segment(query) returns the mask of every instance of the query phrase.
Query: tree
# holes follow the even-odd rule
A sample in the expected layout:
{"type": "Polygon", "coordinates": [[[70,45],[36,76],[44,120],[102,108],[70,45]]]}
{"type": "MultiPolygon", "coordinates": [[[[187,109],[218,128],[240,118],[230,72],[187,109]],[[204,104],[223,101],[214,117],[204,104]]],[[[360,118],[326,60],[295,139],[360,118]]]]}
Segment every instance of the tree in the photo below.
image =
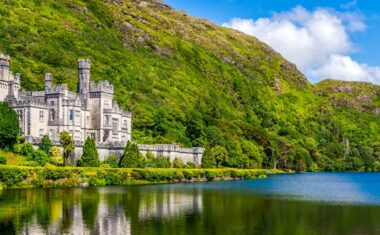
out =
{"type": "Polygon", "coordinates": [[[224,165],[228,157],[228,152],[224,147],[218,146],[216,146],[211,149],[211,153],[213,156],[215,160],[216,166],[218,168],[222,166],[223,163],[224,165]]]}
{"type": "Polygon", "coordinates": [[[44,135],[39,145],[39,149],[43,151],[47,154],[50,155],[50,151],[53,146],[53,145],[48,135],[44,135]]]}
{"type": "Polygon", "coordinates": [[[215,158],[212,154],[211,149],[206,149],[203,155],[201,164],[202,166],[202,168],[215,168],[216,166],[216,162],[215,158]]]}
{"type": "Polygon", "coordinates": [[[75,147],[74,143],[69,133],[65,131],[64,131],[60,133],[60,142],[62,146],[64,152],[63,157],[64,155],[64,163],[66,166],[66,159],[70,157],[72,152],[74,151],[75,147]]]}
{"type": "Polygon", "coordinates": [[[141,163],[141,158],[143,158],[143,157],[139,150],[137,145],[132,143],[129,140],[124,150],[124,152],[120,162],[120,167],[125,168],[138,168],[141,163]]]}
{"type": "Polygon", "coordinates": [[[83,167],[99,167],[100,165],[99,154],[98,156],[97,148],[95,142],[92,138],[88,137],[87,136],[83,149],[83,153],[81,157],[78,161],[77,165],[83,167]]]}
{"type": "Polygon", "coordinates": [[[184,164],[177,158],[175,158],[172,165],[173,168],[183,168],[184,166],[184,164]]]}
{"type": "Polygon", "coordinates": [[[17,113],[5,102],[0,102],[0,148],[10,148],[16,143],[19,132],[20,132],[18,119],[17,113]]]}

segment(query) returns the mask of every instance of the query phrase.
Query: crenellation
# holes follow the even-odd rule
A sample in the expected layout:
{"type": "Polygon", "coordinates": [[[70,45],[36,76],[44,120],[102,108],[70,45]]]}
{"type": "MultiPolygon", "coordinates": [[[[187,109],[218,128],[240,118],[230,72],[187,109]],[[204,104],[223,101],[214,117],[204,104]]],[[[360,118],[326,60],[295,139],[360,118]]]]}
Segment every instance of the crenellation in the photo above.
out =
{"type": "Polygon", "coordinates": [[[95,82],[90,82],[90,87],[89,89],[91,93],[96,92],[102,92],[112,94],[114,93],[114,86],[107,81],[101,81],[97,83],[95,82]]]}
{"type": "MultiPolygon", "coordinates": [[[[132,141],[132,113],[124,110],[114,101],[114,86],[107,81],[90,82],[91,61],[84,59],[78,60],[78,93],[71,92],[66,84],[53,84],[53,77],[51,73],[45,73],[45,89],[41,91],[19,91],[21,79],[19,73],[13,74],[9,69],[9,56],[0,55],[0,101],[7,101],[18,115],[20,128],[27,141],[37,146],[44,135],[48,135],[55,145],[59,145],[59,134],[64,131],[70,132],[76,147],[74,158],[80,157],[86,137],[95,139],[102,161],[111,154],[115,154],[120,157],[128,141],[132,141]]],[[[183,163],[192,162],[199,165],[204,149],[200,148],[183,148],[177,145],[159,144],[155,145],[137,145],[143,154],[150,152],[157,156],[164,156],[169,158],[171,162],[176,158],[180,159],[183,163]]]]}

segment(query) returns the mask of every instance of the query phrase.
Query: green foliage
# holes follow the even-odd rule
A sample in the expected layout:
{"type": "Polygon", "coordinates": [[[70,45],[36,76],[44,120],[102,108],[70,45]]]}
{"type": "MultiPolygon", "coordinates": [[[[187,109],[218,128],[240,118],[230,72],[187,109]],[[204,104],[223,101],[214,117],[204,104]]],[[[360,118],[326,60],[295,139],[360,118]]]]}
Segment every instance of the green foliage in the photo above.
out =
{"type": "Polygon", "coordinates": [[[95,142],[92,138],[88,137],[87,136],[83,149],[83,153],[80,159],[78,160],[77,165],[81,167],[99,167],[100,165],[99,154],[98,156],[97,148],[95,142]]]}
{"type": "Polygon", "coordinates": [[[43,166],[47,164],[48,163],[50,159],[49,160],[49,155],[48,155],[42,150],[36,150],[32,155],[28,157],[28,161],[32,161],[37,162],[39,166],[43,166]]]}
{"type": "Polygon", "coordinates": [[[184,166],[184,164],[177,158],[175,158],[172,165],[173,168],[183,168],[184,166]]]}
{"type": "Polygon", "coordinates": [[[216,162],[215,158],[212,153],[211,149],[206,149],[203,155],[202,160],[202,164],[201,162],[202,168],[215,168],[216,166],[216,162]]]}
{"type": "Polygon", "coordinates": [[[4,183],[8,186],[12,186],[20,182],[26,178],[27,176],[27,172],[24,170],[16,168],[2,168],[0,171],[0,181],[4,183]]]}
{"type": "Polygon", "coordinates": [[[112,155],[108,157],[103,163],[103,164],[107,164],[111,167],[113,168],[117,168],[119,166],[118,159],[116,156],[112,155]]]}
{"type": "Polygon", "coordinates": [[[128,142],[124,150],[124,152],[119,164],[120,164],[120,167],[125,168],[132,168],[145,167],[146,163],[146,159],[145,158],[140,152],[137,145],[128,141],[128,142]]]}
{"type": "Polygon", "coordinates": [[[64,161],[62,153],[59,147],[55,146],[52,146],[50,150],[50,154],[51,158],[50,159],[50,163],[54,165],[59,166],[63,165],[64,161]]]}
{"type": "Polygon", "coordinates": [[[185,168],[192,169],[193,169],[197,168],[196,164],[195,164],[192,162],[187,162],[185,166],[185,168]]]}
{"type": "Polygon", "coordinates": [[[49,155],[52,153],[50,152],[52,147],[53,147],[53,145],[48,135],[44,135],[39,145],[39,149],[45,152],[45,153],[49,155]]]}
{"type": "MultiPolygon", "coordinates": [[[[11,64],[12,70],[22,73],[22,87],[27,90],[40,90],[44,88],[43,74],[48,71],[54,73],[54,82],[67,83],[70,90],[76,91],[76,59],[85,57],[92,60],[93,66],[91,72],[93,81],[108,79],[115,86],[115,99],[123,109],[134,110],[133,137],[137,143],[177,143],[184,147],[198,146],[210,149],[217,146],[225,148],[228,152],[228,157],[217,162],[207,151],[204,166],[213,167],[276,168],[298,170],[370,170],[376,168],[376,161],[380,161],[380,119],[376,112],[380,107],[379,85],[328,80],[313,85],[291,64],[270,48],[255,38],[190,16],[183,17],[183,13],[164,7],[153,1],[144,7],[129,0],[116,4],[111,1],[31,1],[22,0],[18,1],[0,1],[0,51],[12,56],[11,64]]],[[[17,117],[14,112],[5,112],[7,116],[0,115],[0,131],[0,142],[2,133],[10,138],[0,143],[0,147],[14,144],[18,130],[17,117]],[[4,123],[11,131],[1,127],[4,123]]],[[[69,133],[62,133],[60,137],[65,161],[70,157],[74,147],[69,133]]],[[[155,161],[142,158],[135,154],[130,156],[139,159],[136,164],[123,157],[123,165],[136,167],[153,166],[155,161]]],[[[20,143],[15,146],[15,151],[20,152],[20,143]]],[[[33,154],[25,150],[27,156],[33,154]]]]}
{"type": "Polygon", "coordinates": [[[177,169],[173,168],[159,169],[126,169],[120,168],[116,169],[112,168],[84,168],[70,167],[42,167],[8,166],[0,165],[0,183],[4,183],[7,187],[49,187],[78,186],[84,183],[95,186],[115,185],[142,184],[160,182],[173,182],[184,181],[182,182],[194,181],[230,179],[244,179],[261,177],[264,175],[274,173],[282,173],[281,171],[269,170],[253,170],[231,169],[226,168],[222,169],[177,169]]]}
{"type": "Polygon", "coordinates": [[[70,157],[72,152],[74,151],[75,147],[74,143],[72,139],[72,138],[68,132],[64,131],[60,133],[60,142],[62,146],[63,150],[64,164],[66,164],[66,159],[70,157]]]}
{"type": "Polygon", "coordinates": [[[16,112],[11,108],[9,106],[6,102],[0,102],[0,148],[10,148],[16,143],[18,134],[19,134],[19,127],[18,118],[16,112]]]}
{"type": "Polygon", "coordinates": [[[7,161],[7,159],[5,155],[2,155],[0,152],[0,165],[6,165],[7,161]]]}

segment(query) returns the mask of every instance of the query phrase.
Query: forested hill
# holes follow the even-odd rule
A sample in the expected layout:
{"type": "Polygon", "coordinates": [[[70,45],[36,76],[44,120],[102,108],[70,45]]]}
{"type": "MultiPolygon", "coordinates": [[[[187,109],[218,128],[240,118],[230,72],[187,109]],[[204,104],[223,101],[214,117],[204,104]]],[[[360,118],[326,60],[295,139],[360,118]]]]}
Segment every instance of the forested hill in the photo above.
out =
{"type": "Polygon", "coordinates": [[[133,138],[140,143],[177,143],[184,146],[206,146],[209,150],[205,154],[216,156],[224,148],[228,150],[228,158],[217,159],[221,165],[236,167],[275,167],[303,170],[350,170],[354,169],[369,170],[380,168],[380,96],[379,87],[375,85],[339,82],[331,80],[312,85],[296,67],[271,48],[255,38],[233,30],[221,27],[204,20],[195,18],[157,1],[121,0],[6,0],[0,2],[0,51],[10,55],[12,70],[22,74],[22,88],[35,90],[44,88],[44,73],[49,72],[53,73],[55,83],[68,83],[70,88],[75,92],[77,79],[76,61],[79,57],[92,59],[92,80],[108,80],[115,85],[116,98],[120,105],[134,113],[133,138]]]}

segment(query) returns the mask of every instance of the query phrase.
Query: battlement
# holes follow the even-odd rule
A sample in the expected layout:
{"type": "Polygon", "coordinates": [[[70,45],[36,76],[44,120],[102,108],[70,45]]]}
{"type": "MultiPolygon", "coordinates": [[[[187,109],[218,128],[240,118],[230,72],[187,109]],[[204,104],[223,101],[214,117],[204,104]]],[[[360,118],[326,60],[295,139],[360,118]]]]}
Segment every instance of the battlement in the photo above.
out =
{"type": "Polygon", "coordinates": [[[10,56],[2,54],[0,54],[0,68],[5,68],[3,67],[9,68],[9,66],[10,56]]]}
{"type": "Polygon", "coordinates": [[[138,147],[140,151],[149,151],[154,152],[152,151],[163,152],[176,152],[180,153],[199,154],[203,154],[204,150],[204,148],[183,148],[175,144],[165,144],[149,145],[145,145],[139,144],[138,147]]]}
{"type": "Polygon", "coordinates": [[[90,82],[90,92],[103,92],[113,94],[114,92],[114,88],[113,84],[111,84],[107,81],[101,81],[97,83],[93,82],[90,82]]]}
{"type": "Polygon", "coordinates": [[[79,59],[78,62],[78,69],[91,69],[91,61],[87,59],[79,59]]]}
{"type": "Polygon", "coordinates": [[[46,87],[46,94],[66,94],[68,91],[69,90],[67,85],[65,84],[61,84],[57,85],[53,85],[49,87],[46,87]]]}
{"type": "Polygon", "coordinates": [[[13,100],[11,104],[11,106],[15,108],[19,107],[32,106],[42,108],[48,108],[48,105],[44,103],[34,101],[30,99],[23,99],[21,100],[13,100]]]}

